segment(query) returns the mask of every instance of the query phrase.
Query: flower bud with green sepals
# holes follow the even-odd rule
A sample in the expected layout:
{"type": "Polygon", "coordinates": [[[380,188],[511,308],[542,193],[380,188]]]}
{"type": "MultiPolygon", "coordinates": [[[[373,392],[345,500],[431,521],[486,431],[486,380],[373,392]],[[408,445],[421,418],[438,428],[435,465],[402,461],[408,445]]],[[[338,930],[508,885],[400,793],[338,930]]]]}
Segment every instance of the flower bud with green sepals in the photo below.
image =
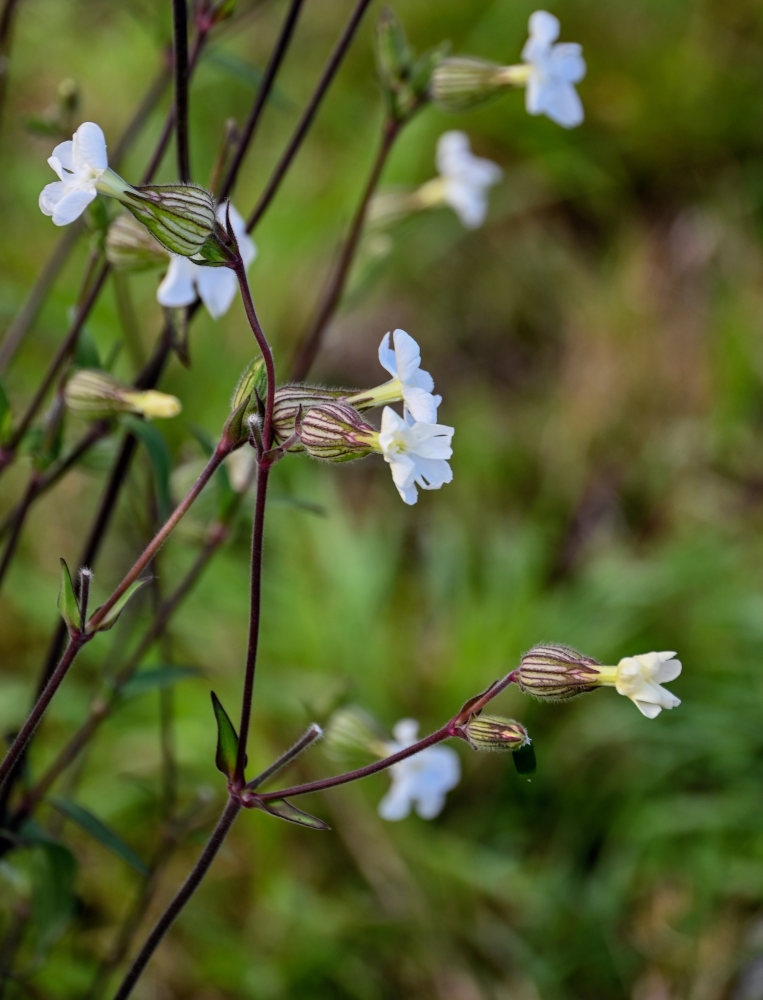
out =
{"type": "Polygon", "coordinates": [[[104,372],[93,369],[83,369],[78,371],[68,380],[64,389],[64,400],[69,409],[89,419],[100,419],[112,417],[122,413],[137,413],[149,418],[172,418],[181,411],[181,403],[176,397],[154,390],[135,390],[104,372]]]}
{"type": "Polygon", "coordinates": [[[105,253],[110,264],[117,269],[128,271],[139,271],[166,266],[169,257],[168,252],[135,217],[127,213],[121,213],[109,226],[105,241],[105,253]]]}
{"type": "Polygon", "coordinates": [[[430,83],[430,96],[437,105],[447,111],[463,111],[480,104],[499,93],[511,84],[500,65],[477,58],[463,57],[451,57],[443,60],[434,68],[430,83]]]}
{"type": "MultiPolygon", "coordinates": [[[[174,185],[148,186],[135,189],[120,199],[133,214],[166,249],[173,253],[187,257],[206,253],[210,244],[218,245],[220,240],[216,233],[217,223],[214,197],[203,188],[192,185],[174,185]]],[[[223,261],[229,259],[221,250],[218,260],[223,261]]]]}
{"type": "MultiPolygon", "coordinates": [[[[292,438],[298,430],[297,422],[302,420],[310,409],[325,403],[346,399],[348,390],[333,390],[301,384],[292,384],[279,387],[275,393],[272,426],[275,443],[282,444],[292,438]]],[[[300,452],[303,448],[297,440],[289,450],[300,452]]]]}
{"type": "Polygon", "coordinates": [[[364,457],[376,449],[375,444],[379,435],[370,425],[366,424],[355,410],[347,404],[334,402],[325,402],[306,410],[297,428],[301,445],[312,457],[327,461],[342,462],[364,457]]]}
{"type": "Polygon", "coordinates": [[[543,644],[534,647],[522,656],[519,667],[516,672],[516,679],[521,691],[542,699],[553,700],[565,700],[598,687],[599,665],[598,661],[584,655],[569,647],[555,644],[543,644]]]}
{"type": "Polygon", "coordinates": [[[528,744],[530,740],[526,728],[515,720],[493,715],[479,715],[471,718],[464,728],[464,736],[474,750],[481,751],[514,751],[528,744]]]}

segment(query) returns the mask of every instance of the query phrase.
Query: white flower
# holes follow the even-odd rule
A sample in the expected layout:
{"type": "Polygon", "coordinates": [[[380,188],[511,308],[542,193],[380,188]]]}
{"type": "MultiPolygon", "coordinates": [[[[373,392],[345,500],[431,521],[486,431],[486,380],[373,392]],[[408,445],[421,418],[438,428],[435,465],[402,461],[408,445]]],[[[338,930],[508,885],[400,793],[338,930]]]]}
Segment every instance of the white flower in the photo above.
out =
{"type": "Polygon", "coordinates": [[[84,122],[75,132],[72,139],[58,144],[47,161],[60,179],[45,186],[39,197],[39,207],[44,214],[52,217],[54,224],[60,226],[66,225],[78,218],[100,190],[108,194],[120,194],[130,188],[113,171],[109,170],[105,138],[102,129],[94,122],[84,122]]]}
{"type": "MultiPolygon", "coordinates": [[[[190,258],[173,254],[166,274],[157,291],[157,298],[160,304],[166,307],[180,307],[192,304],[198,295],[213,318],[217,319],[225,313],[232,303],[237,291],[237,279],[232,270],[223,266],[208,266],[197,264],[190,258]]],[[[246,269],[255,258],[257,251],[254,243],[247,233],[245,221],[231,204],[229,208],[232,228],[237,241],[242,259],[246,269]]],[[[218,221],[225,226],[227,205],[219,205],[217,212],[218,221]]]]}
{"type": "Polygon", "coordinates": [[[417,500],[417,485],[423,489],[437,489],[452,480],[452,472],[447,461],[452,455],[451,441],[455,428],[434,423],[419,422],[401,417],[391,407],[385,407],[382,413],[381,428],[378,438],[378,446],[385,460],[390,466],[393,480],[403,501],[408,504],[414,504],[417,500]]]}
{"type": "Polygon", "coordinates": [[[681,704],[680,699],[663,687],[660,682],[670,682],[680,675],[682,668],[681,662],[675,658],[675,652],[651,652],[621,659],[616,669],[615,687],[618,693],[631,699],[643,715],[651,719],[656,717],[663,708],[670,709],[681,704]]]}
{"type": "MultiPolygon", "coordinates": [[[[437,744],[389,767],[392,786],[378,806],[379,815],[387,821],[397,821],[406,817],[412,809],[423,819],[431,819],[438,815],[444,806],[446,793],[457,785],[460,778],[460,763],[458,754],[451,748],[437,744]]],[[[418,723],[412,719],[404,719],[397,723],[393,731],[395,741],[387,745],[390,754],[405,748],[417,741],[418,723]]]]}
{"type": "Polygon", "coordinates": [[[396,393],[388,399],[397,399],[401,396],[408,412],[418,421],[434,423],[442,397],[433,395],[434,381],[430,373],[421,369],[420,349],[416,341],[402,329],[395,329],[392,334],[393,348],[390,348],[390,332],[386,334],[380,344],[378,354],[380,363],[394,378],[382,388],[396,393]]]}
{"type": "Polygon", "coordinates": [[[484,221],[487,210],[487,191],[501,179],[502,172],[499,166],[490,160],[477,157],[472,154],[468,137],[462,131],[448,131],[441,136],[437,144],[436,165],[444,184],[442,199],[455,210],[464,226],[471,229],[479,227],[484,221]]]}
{"type": "Polygon", "coordinates": [[[573,85],[583,79],[586,69],[580,44],[572,43],[553,44],[559,34],[560,24],[555,16],[542,10],[533,13],[529,20],[529,38],[522,51],[522,57],[529,68],[526,93],[526,110],[533,115],[544,114],[557,123],[568,128],[575,127],[584,120],[583,106],[573,85]]]}

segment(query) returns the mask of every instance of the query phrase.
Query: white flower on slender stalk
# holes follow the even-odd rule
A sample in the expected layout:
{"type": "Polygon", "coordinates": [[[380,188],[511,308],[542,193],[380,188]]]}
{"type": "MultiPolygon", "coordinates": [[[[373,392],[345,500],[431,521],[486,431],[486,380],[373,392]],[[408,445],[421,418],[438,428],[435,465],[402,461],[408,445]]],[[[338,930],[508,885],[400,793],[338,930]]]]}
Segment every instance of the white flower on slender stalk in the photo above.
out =
{"type": "Polygon", "coordinates": [[[440,395],[433,395],[434,381],[430,373],[421,369],[421,358],[419,345],[409,334],[401,329],[395,329],[392,334],[392,346],[390,346],[390,332],[386,333],[379,346],[378,355],[382,367],[393,376],[389,381],[370,390],[357,393],[344,401],[362,410],[392,402],[403,401],[407,412],[416,420],[431,423],[436,421],[437,409],[442,399],[440,395]]]}
{"type": "Polygon", "coordinates": [[[423,489],[438,489],[443,485],[452,481],[452,471],[447,461],[452,455],[451,441],[454,431],[453,427],[434,423],[416,422],[411,417],[403,418],[387,405],[382,412],[381,428],[376,441],[377,448],[389,465],[394,483],[403,501],[412,506],[418,499],[417,486],[423,489]]]}
{"type": "MultiPolygon", "coordinates": [[[[192,304],[198,295],[213,318],[217,319],[227,311],[232,303],[237,291],[237,278],[230,268],[222,266],[213,267],[195,263],[191,258],[172,254],[168,270],[157,291],[157,299],[161,305],[171,308],[183,307],[192,304]]],[[[231,224],[244,265],[247,269],[257,254],[256,246],[247,233],[245,221],[232,205],[222,204],[217,209],[217,220],[225,227],[226,213],[229,207],[231,224]]]]}
{"type": "Polygon", "coordinates": [[[641,713],[651,719],[659,715],[662,709],[671,709],[681,704],[681,700],[660,684],[674,680],[681,674],[682,666],[674,651],[668,652],[651,652],[621,659],[615,669],[615,688],[618,693],[632,700],[641,713]]]}
{"type": "Polygon", "coordinates": [[[443,201],[455,210],[465,228],[474,229],[482,225],[487,214],[488,192],[502,177],[502,169],[492,161],[472,154],[468,136],[463,132],[454,130],[442,134],[437,143],[436,164],[444,185],[443,201]]]}
{"type": "Polygon", "coordinates": [[[432,179],[408,196],[397,196],[401,204],[416,209],[424,209],[445,204],[454,209],[463,225],[470,229],[478,228],[485,220],[488,202],[488,190],[500,180],[502,172],[499,166],[490,160],[472,155],[468,136],[460,131],[448,131],[439,137],[436,154],[436,165],[440,176],[432,179]]]}
{"type": "Polygon", "coordinates": [[[60,226],[66,225],[77,219],[99,192],[118,197],[133,189],[108,167],[107,149],[104,134],[100,127],[92,122],[84,122],[75,132],[72,139],[58,144],[47,161],[60,180],[45,185],[39,197],[39,206],[44,215],[51,216],[54,224],[60,226]]]}
{"type": "Polygon", "coordinates": [[[560,31],[560,22],[554,15],[542,10],[533,12],[529,20],[529,37],[522,51],[522,58],[529,69],[526,85],[526,110],[533,115],[544,114],[563,127],[572,128],[582,123],[584,116],[582,104],[574,86],[585,76],[586,66],[580,45],[576,43],[555,43],[560,31]]]}
{"type": "MultiPolygon", "coordinates": [[[[460,761],[457,753],[451,748],[436,744],[388,768],[392,783],[389,790],[379,804],[378,811],[382,818],[389,821],[403,820],[413,809],[422,819],[431,819],[437,816],[444,806],[446,793],[456,786],[460,778],[460,761]]],[[[393,729],[394,741],[386,745],[390,755],[409,746],[417,740],[418,724],[414,719],[404,719],[397,723],[393,729]]]]}

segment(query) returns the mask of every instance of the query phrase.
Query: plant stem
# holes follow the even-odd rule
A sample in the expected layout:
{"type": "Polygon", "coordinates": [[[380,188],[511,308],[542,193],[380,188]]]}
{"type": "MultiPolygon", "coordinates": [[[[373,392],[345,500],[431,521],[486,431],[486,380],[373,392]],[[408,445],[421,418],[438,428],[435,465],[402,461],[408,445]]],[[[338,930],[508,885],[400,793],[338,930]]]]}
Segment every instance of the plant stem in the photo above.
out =
{"type": "Polygon", "coordinates": [[[249,149],[263,109],[270,94],[277,73],[292,38],[299,14],[304,0],[292,0],[286,18],[264,74],[261,80],[251,112],[239,140],[238,145],[219,190],[218,201],[224,200],[232,190],[244,158],[249,149]]]}
{"type": "Polygon", "coordinates": [[[189,183],[191,178],[188,127],[188,54],[187,9],[185,0],[172,0],[173,16],[173,57],[175,98],[174,102],[175,114],[175,129],[178,172],[180,179],[183,183],[189,183]]]}
{"type": "Polygon", "coordinates": [[[82,634],[70,638],[69,643],[58,665],[52,674],[20,730],[13,741],[5,757],[0,765],[0,788],[9,773],[14,767],[61,683],[80,650],[90,637],[82,634]]]}
{"type": "Polygon", "coordinates": [[[145,967],[167,931],[180,913],[199,885],[211,865],[241,808],[237,800],[230,798],[228,803],[194,867],[173,899],[156,924],[139,952],[114,996],[113,1000],[126,1000],[145,967]]]}
{"type": "Polygon", "coordinates": [[[325,292],[312,323],[306,332],[296,353],[291,368],[291,378],[297,381],[302,380],[309,370],[320,347],[326,327],[341,298],[361,236],[368,206],[390,152],[402,126],[401,122],[388,118],[384,124],[381,141],[367,181],[356,209],[345,241],[335,266],[333,276],[325,292]]]}
{"type": "Polygon", "coordinates": [[[363,16],[372,0],[358,0],[355,8],[345,29],[336,45],[302,116],[258,203],[247,222],[247,231],[251,232],[259,222],[270,204],[307,133],[320,104],[346,53],[363,16]]]}

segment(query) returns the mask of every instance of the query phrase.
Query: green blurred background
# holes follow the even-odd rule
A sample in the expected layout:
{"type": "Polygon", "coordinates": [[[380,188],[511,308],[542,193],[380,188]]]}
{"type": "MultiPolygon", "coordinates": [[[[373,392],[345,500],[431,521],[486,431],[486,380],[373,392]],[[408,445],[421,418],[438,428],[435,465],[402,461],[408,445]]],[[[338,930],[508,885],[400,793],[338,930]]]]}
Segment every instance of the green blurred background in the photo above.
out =
{"type": "MultiPolygon", "coordinates": [[[[476,755],[459,746],[464,775],[438,820],[385,824],[375,813],[387,776],[302,801],[334,828],[319,835],[257,813],[242,815],[211,873],[153,961],[134,996],[147,999],[428,998],[447,1000],[758,1000],[763,997],[763,813],[761,809],[763,582],[761,425],[763,418],[763,7],[754,0],[646,0],[614,5],[570,0],[554,5],[564,39],[582,43],[589,73],[579,88],[587,121],[572,133],[525,114],[521,92],[461,116],[427,108],[405,129],[382,185],[413,186],[431,178],[438,134],[453,126],[468,131],[475,152],[504,166],[484,228],[467,233],[447,208],[401,221],[386,247],[368,241],[313,374],[327,384],[367,386],[382,380],[375,353],[382,334],[399,325],[414,336],[444,398],[439,419],[456,427],[453,484],[405,509],[378,459],[330,468],[294,456],[275,468],[268,519],[262,650],[255,701],[251,764],[265,766],[314,719],[322,723],[341,704],[360,704],[387,729],[406,715],[433,729],[540,640],[564,641],[607,663],[646,650],[678,649],[685,672],[672,687],[684,704],[651,722],[611,690],[548,706],[507,691],[494,708],[524,721],[534,738],[539,770],[527,781],[503,755],[476,755]]],[[[169,29],[169,3],[29,0],[17,9],[1,144],[0,316],[5,329],[60,235],[36,207],[55,136],[38,134],[63,79],[74,78],[82,98],[76,120],[98,120],[109,138],[119,135],[160,64],[169,29]]],[[[303,150],[256,235],[260,255],[250,271],[257,308],[283,370],[306,326],[371,161],[383,113],[372,61],[373,5],[303,150]]],[[[81,998],[141,882],[130,865],[46,805],[37,816],[72,852],[21,849],[0,862],[4,962],[19,919],[29,917],[4,997],[81,998]]],[[[196,800],[196,825],[161,870],[153,918],[193,862],[225,796],[215,768],[210,687],[234,713],[240,696],[248,604],[248,534],[244,520],[173,622],[168,639],[147,661],[197,667],[171,694],[179,810],[196,800]]],[[[23,717],[55,617],[59,556],[75,560],[117,443],[112,439],[33,510],[3,594],[1,726],[8,731],[23,717]]],[[[84,760],[55,790],[99,815],[145,860],[155,851],[165,818],[159,694],[132,697],[103,728],[84,760]]],[[[192,429],[218,434],[238,375],[253,351],[239,303],[217,324],[201,313],[191,328],[191,368],[173,362],[161,386],[183,399],[183,415],[159,428],[171,452],[177,491],[204,459],[192,429]]],[[[227,118],[243,121],[285,10],[283,0],[246,4],[240,26],[212,41],[192,85],[191,148],[195,179],[207,184],[227,118]]],[[[242,213],[251,210],[352,7],[348,0],[307,4],[267,115],[233,198],[242,213]]],[[[450,38],[455,52],[516,62],[533,5],[505,0],[408,0],[396,9],[419,50],[450,38]]],[[[82,719],[99,680],[138,635],[151,603],[147,600],[85,652],[44,722],[30,765],[34,776],[82,719]]],[[[87,256],[81,240],[4,382],[18,413],[62,337],[87,256]]],[[[96,571],[97,597],[109,593],[149,533],[150,467],[141,454],[96,571]]],[[[128,380],[160,329],[154,273],[128,278],[137,328],[113,369],[128,380]]],[[[157,573],[165,593],[196,555],[216,506],[203,499],[162,555],[157,573]]],[[[102,359],[125,337],[111,285],[87,325],[102,359]]],[[[167,94],[121,167],[128,180],[144,169],[169,99],[167,94]]],[[[337,767],[316,749],[286,779],[321,777],[337,767]]],[[[27,458],[3,482],[2,513],[16,500],[30,470],[27,458]]],[[[169,154],[159,180],[176,179],[169,154]]]]}

